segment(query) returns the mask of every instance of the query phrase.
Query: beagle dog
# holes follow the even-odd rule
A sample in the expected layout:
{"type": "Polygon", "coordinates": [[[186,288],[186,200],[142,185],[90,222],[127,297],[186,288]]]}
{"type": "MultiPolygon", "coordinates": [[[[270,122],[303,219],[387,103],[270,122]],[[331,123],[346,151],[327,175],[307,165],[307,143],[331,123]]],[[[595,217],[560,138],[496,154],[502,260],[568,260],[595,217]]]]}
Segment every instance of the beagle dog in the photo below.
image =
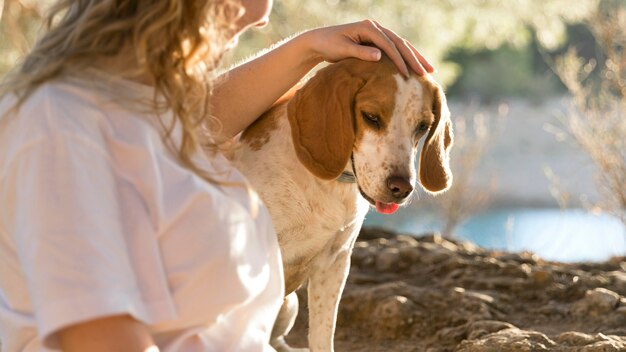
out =
{"type": "Polygon", "coordinates": [[[368,62],[355,59],[347,59],[320,70],[300,89],[290,97],[278,103],[244,131],[240,138],[241,147],[234,163],[246,176],[268,207],[277,233],[283,260],[286,296],[273,330],[271,344],[278,351],[295,351],[285,343],[284,337],[292,327],[298,310],[297,296],[294,291],[308,281],[309,347],[312,351],[332,351],[338,305],[349,271],[351,252],[370,204],[380,213],[391,214],[407,201],[416,186],[415,158],[420,139],[426,136],[419,159],[419,182],[428,193],[437,194],[448,189],[453,181],[449,166],[449,154],[453,137],[449,112],[443,90],[429,75],[404,78],[388,58],[384,57],[378,62],[368,62]]]}

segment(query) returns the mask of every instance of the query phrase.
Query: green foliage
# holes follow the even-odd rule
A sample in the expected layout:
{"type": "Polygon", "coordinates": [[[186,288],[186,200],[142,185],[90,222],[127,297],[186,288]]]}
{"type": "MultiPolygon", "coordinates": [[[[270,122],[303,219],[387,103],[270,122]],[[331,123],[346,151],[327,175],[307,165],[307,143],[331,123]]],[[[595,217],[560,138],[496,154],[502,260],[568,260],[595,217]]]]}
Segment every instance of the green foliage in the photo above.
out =
{"type": "MultiPolygon", "coordinates": [[[[452,84],[464,72],[467,79],[464,90],[491,92],[503,91],[517,94],[525,89],[500,85],[505,84],[504,79],[494,79],[509,76],[506,85],[520,84],[528,88],[528,66],[525,53],[534,31],[541,45],[550,48],[556,47],[564,41],[566,24],[582,21],[597,5],[597,0],[572,1],[568,0],[409,0],[276,0],[269,25],[265,28],[248,32],[240,39],[240,44],[232,55],[233,61],[241,60],[279,41],[304,30],[321,26],[357,21],[367,18],[375,19],[413,43],[438,68],[437,79],[446,85],[452,84]],[[454,48],[467,50],[471,52],[496,51],[487,64],[479,60],[451,61],[449,53],[454,48]],[[507,65],[519,71],[507,72],[507,65]],[[474,83],[479,88],[470,88],[474,83]]],[[[54,0],[5,0],[4,14],[0,28],[0,76],[12,66],[33,41],[37,29],[41,24],[41,14],[54,0]]],[[[546,90],[553,83],[545,82],[546,90]]]]}
{"type": "Polygon", "coordinates": [[[617,216],[626,224],[626,38],[626,2],[614,0],[602,0],[600,6],[587,23],[597,41],[598,47],[601,52],[597,59],[589,59],[579,54],[577,50],[571,48],[555,60],[553,66],[572,97],[571,110],[564,120],[564,127],[578,144],[583,152],[589,156],[597,168],[596,179],[597,188],[601,197],[597,203],[588,205],[593,209],[612,213],[617,216]]]}
{"type": "Polygon", "coordinates": [[[598,5],[596,0],[575,1],[563,0],[520,0],[512,1],[490,0],[400,0],[393,1],[375,0],[330,0],[322,1],[278,0],[273,11],[270,25],[259,31],[245,35],[233,58],[238,59],[245,58],[259,49],[305,29],[360,20],[367,18],[375,19],[412,42],[439,70],[437,79],[447,84],[452,83],[466,66],[448,62],[446,58],[451,48],[465,48],[475,50],[495,50],[505,44],[514,48],[524,47],[530,42],[532,31],[536,31],[539,42],[549,48],[558,47],[565,39],[566,24],[581,21],[598,5]]]}
{"type": "Polygon", "coordinates": [[[565,92],[557,77],[545,65],[538,65],[534,62],[533,51],[527,46],[516,48],[509,45],[504,45],[495,50],[489,50],[471,51],[459,49],[456,51],[452,51],[448,59],[465,67],[457,81],[448,88],[448,95],[457,95],[479,97],[485,100],[495,100],[499,98],[515,96],[524,97],[536,101],[559,92],[565,92]]]}
{"type": "Polygon", "coordinates": [[[2,77],[27,51],[36,38],[38,30],[42,23],[42,16],[44,9],[51,5],[52,0],[0,0],[0,5],[3,9],[0,12],[0,77],[2,77]]]}

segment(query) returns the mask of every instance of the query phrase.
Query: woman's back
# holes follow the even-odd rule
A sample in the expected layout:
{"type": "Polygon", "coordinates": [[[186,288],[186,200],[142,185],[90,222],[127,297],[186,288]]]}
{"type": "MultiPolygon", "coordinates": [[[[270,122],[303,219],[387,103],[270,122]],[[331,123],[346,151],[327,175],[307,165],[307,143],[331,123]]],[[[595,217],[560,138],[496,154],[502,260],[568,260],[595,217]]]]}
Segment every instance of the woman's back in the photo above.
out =
{"type": "MultiPolygon", "coordinates": [[[[263,350],[282,299],[280,256],[269,217],[264,207],[257,210],[246,188],[218,186],[208,183],[181,165],[162,141],[157,117],[127,103],[154,99],[154,88],[121,79],[102,81],[97,86],[89,82],[103,78],[100,72],[90,71],[88,76],[59,78],[42,85],[27,98],[16,112],[9,111],[16,101],[9,95],[0,100],[0,215],[0,338],[6,350],[40,350],[40,338],[48,338],[49,347],[58,346],[53,333],[69,325],[102,316],[130,313],[134,318],[145,323],[162,351],[263,350]]],[[[230,168],[220,155],[211,160],[198,155],[195,161],[225,181],[244,182],[240,174],[230,168]]],[[[168,119],[168,111],[161,118],[168,119]]]]}

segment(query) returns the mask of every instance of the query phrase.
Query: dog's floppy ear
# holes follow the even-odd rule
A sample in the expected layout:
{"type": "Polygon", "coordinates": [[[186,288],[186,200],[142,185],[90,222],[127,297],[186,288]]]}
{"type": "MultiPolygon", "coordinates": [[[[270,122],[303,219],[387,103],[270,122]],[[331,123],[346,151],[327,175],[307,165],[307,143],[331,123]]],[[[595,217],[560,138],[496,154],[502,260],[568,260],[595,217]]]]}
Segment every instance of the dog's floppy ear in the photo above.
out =
{"type": "Polygon", "coordinates": [[[321,70],[300,89],[288,103],[288,119],[291,127],[293,144],[298,158],[303,165],[317,177],[328,180],[337,178],[344,169],[351,155],[355,138],[353,113],[355,96],[358,90],[363,84],[363,79],[353,76],[347,68],[348,62],[342,62],[328,67],[321,70]]]}
{"type": "Polygon", "coordinates": [[[445,96],[441,88],[435,85],[433,88],[433,112],[435,119],[422,148],[420,158],[419,171],[420,182],[426,191],[435,194],[446,190],[452,185],[452,175],[449,165],[449,153],[453,142],[452,123],[451,125],[450,115],[445,96]]]}

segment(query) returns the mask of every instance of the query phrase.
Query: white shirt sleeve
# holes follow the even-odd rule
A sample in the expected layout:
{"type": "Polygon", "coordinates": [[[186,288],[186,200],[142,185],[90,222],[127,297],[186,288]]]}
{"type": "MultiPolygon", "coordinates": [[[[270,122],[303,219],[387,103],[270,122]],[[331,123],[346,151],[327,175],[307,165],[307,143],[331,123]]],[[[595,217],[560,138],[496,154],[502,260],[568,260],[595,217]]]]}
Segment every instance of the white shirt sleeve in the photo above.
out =
{"type": "Polygon", "coordinates": [[[102,317],[121,314],[130,314],[136,319],[145,321],[147,308],[141,297],[129,255],[121,213],[119,186],[124,179],[117,174],[108,155],[103,149],[78,135],[54,134],[52,138],[38,140],[22,147],[14,156],[0,181],[1,193],[6,197],[0,200],[0,209],[9,233],[14,236],[16,249],[28,287],[36,318],[39,336],[47,347],[57,347],[55,332],[66,326],[102,317]]]}

